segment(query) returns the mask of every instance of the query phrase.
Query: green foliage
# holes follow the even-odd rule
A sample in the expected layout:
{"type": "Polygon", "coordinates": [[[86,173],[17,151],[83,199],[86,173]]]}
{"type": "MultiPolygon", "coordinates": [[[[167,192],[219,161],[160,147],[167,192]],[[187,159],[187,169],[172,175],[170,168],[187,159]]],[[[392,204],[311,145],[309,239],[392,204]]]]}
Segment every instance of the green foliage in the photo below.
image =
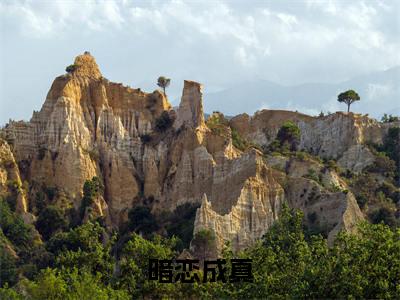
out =
{"type": "Polygon", "coordinates": [[[81,210],[80,208],[81,217],[83,217],[85,212],[86,207],[91,206],[93,202],[93,200],[104,192],[104,186],[100,179],[98,177],[94,176],[91,180],[86,180],[83,187],[83,198],[81,204],[81,210]]]}
{"type": "Polygon", "coordinates": [[[395,162],[388,157],[385,153],[380,152],[376,154],[375,160],[373,164],[367,167],[365,171],[370,172],[382,174],[383,176],[391,178],[394,177],[396,171],[396,167],[395,162]]]}
{"type": "Polygon", "coordinates": [[[171,79],[167,78],[163,76],[160,76],[157,81],[157,85],[163,89],[164,94],[165,94],[166,88],[167,87],[170,85],[171,79]]]}
{"type": "Polygon", "coordinates": [[[225,136],[226,135],[228,131],[227,130],[229,126],[229,123],[222,113],[217,112],[213,112],[213,114],[209,116],[206,122],[207,127],[213,132],[213,134],[221,136],[225,136]]]}
{"type": "Polygon", "coordinates": [[[103,284],[100,280],[100,274],[93,275],[84,271],[79,271],[76,269],[66,271],[66,270],[45,269],[38,277],[35,281],[22,280],[21,284],[29,299],[37,300],[48,299],[105,299],[131,299],[125,291],[113,289],[111,286],[103,284]]]}
{"type": "Polygon", "coordinates": [[[393,210],[386,206],[384,206],[371,212],[369,216],[372,222],[375,224],[383,223],[393,228],[398,227],[400,226],[400,221],[396,219],[395,215],[393,210]]]}
{"type": "Polygon", "coordinates": [[[23,300],[24,298],[22,295],[18,294],[15,290],[11,288],[6,284],[4,287],[0,287],[0,299],[11,300],[23,300]]]}
{"type": "Polygon", "coordinates": [[[340,169],[335,160],[329,159],[331,160],[327,160],[325,164],[326,168],[331,171],[334,171],[338,173],[340,172],[340,169]]]}
{"type": "Polygon", "coordinates": [[[232,142],[233,146],[242,151],[244,151],[248,149],[249,147],[254,146],[254,145],[249,142],[245,139],[241,137],[241,136],[236,129],[232,128],[231,132],[232,142]]]}
{"type": "Polygon", "coordinates": [[[38,240],[36,232],[32,226],[25,224],[21,217],[10,210],[4,200],[0,199],[0,254],[1,258],[0,263],[0,273],[1,275],[0,282],[2,286],[7,283],[11,285],[15,283],[17,274],[29,277],[35,276],[38,270],[50,262],[51,259],[46,252],[38,240]]]}
{"type": "Polygon", "coordinates": [[[158,225],[155,218],[152,214],[149,208],[145,206],[136,206],[136,207],[129,211],[128,215],[129,221],[129,228],[134,231],[140,233],[147,235],[157,230],[158,229],[158,225]]]}
{"type": "Polygon", "coordinates": [[[55,187],[45,187],[45,192],[47,196],[47,198],[51,201],[53,201],[57,193],[57,188],[55,187]]]}
{"type": "MultiPolygon", "coordinates": [[[[383,155],[382,154],[386,155],[388,157],[395,162],[395,169],[396,167],[395,176],[395,180],[400,183],[400,154],[399,156],[400,150],[400,127],[390,127],[386,135],[383,140],[383,144],[379,145],[375,144],[370,145],[377,151],[383,153],[378,156],[382,159],[383,155]]],[[[386,167],[387,169],[388,161],[384,161],[386,167]]]]}
{"type": "Polygon", "coordinates": [[[69,73],[73,73],[78,67],[77,65],[73,64],[70,65],[66,67],[66,72],[69,73]]]}
{"type": "Polygon", "coordinates": [[[107,243],[103,244],[103,239],[105,235],[105,230],[98,223],[86,222],[88,223],[72,229],[68,232],[59,233],[53,236],[48,243],[47,248],[56,256],[55,263],[56,266],[61,269],[65,268],[71,270],[77,266],[93,274],[99,273],[102,275],[101,278],[106,283],[110,282],[112,276],[114,263],[115,261],[111,254],[111,248],[114,242],[112,239],[107,243]]]}
{"type": "Polygon", "coordinates": [[[394,231],[383,225],[372,225],[365,223],[360,225],[358,235],[340,232],[333,247],[328,247],[327,240],[315,235],[308,237],[304,234],[302,213],[283,207],[280,218],[270,229],[261,241],[238,255],[241,257],[252,258],[254,282],[250,283],[233,285],[227,284],[208,284],[202,286],[201,294],[211,298],[250,299],[254,298],[289,299],[328,298],[339,299],[370,298],[388,299],[397,297],[400,286],[400,230],[394,231]]]}
{"type": "Polygon", "coordinates": [[[191,244],[198,258],[199,256],[200,260],[202,260],[214,257],[216,252],[216,238],[215,233],[211,230],[205,229],[201,229],[195,234],[191,244]]]}
{"type": "Polygon", "coordinates": [[[291,121],[286,121],[281,127],[278,132],[277,136],[277,140],[278,140],[281,147],[285,147],[287,145],[291,151],[296,151],[298,145],[300,140],[301,134],[299,127],[294,123],[291,121]]]}
{"type": "Polygon", "coordinates": [[[36,227],[38,230],[46,240],[50,238],[54,233],[67,227],[68,223],[61,209],[56,206],[49,205],[40,213],[36,222],[36,227]]]}
{"type": "Polygon", "coordinates": [[[0,198],[0,226],[3,233],[5,237],[9,240],[20,250],[27,250],[34,246],[33,229],[30,225],[25,224],[21,217],[16,214],[17,213],[12,212],[7,204],[4,200],[0,198]]]}
{"type": "MultiPolygon", "coordinates": [[[[17,259],[11,254],[9,249],[10,245],[6,238],[3,236],[0,242],[0,287],[8,284],[12,286],[17,282],[18,278],[17,259]]],[[[3,235],[3,233],[0,228],[0,235],[3,235]]]]}
{"type": "Polygon", "coordinates": [[[155,129],[159,132],[164,132],[173,125],[173,120],[170,115],[168,111],[163,111],[161,115],[155,120],[155,129]]]}
{"type": "Polygon", "coordinates": [[[385,123],[389,123],[396,122],[400,121],[400,118],[398,116],[394,116],[391,114],[387,115],[386,113],[382,116],[381,121],[381,122],[385,123]]]}
{"type": "Polygon", "coordinates": [[[350,105],[355,102],[360,100],[360,98],[358,94],[353,90],[348,90],[338,95],[338,102],[344,103],[347,104],[348,108],[348,113],[350,110],[350,105]]]}
{"type": "Polygon", "coordinates": [[[318,174],[314,169],[310,168],[310,170],[309,168],[307,174],[304,175],[304,177],[312,180],[319,184],[321,184],[321,182],[320,178],[318,174]]]}
{"type": "Polygon", "coordinates": [[[35,206],[37,210],[37,213],[40,214],[45,207],[46,205],[46,198],[45,194],[41,191],[38,191],[35,196],[35,206]]]}
{"type": "Polygon", "coordinates": [[[120,262],[120,274],[118,278],[119,286],[126,289],[133,298],[145,298],[149,297],[154,298],[175,298],[176,286],[173,284],[158,283],[157,281],[148,281],[148,263],[149,259],[170,259],[174,258],[176,254],[171,249],[175,247],[176,239],[164,240],[157,236],[151,241],[147,240],[136,234],[132,234],[131,238],[126,244],[122,252],[120,262]]]}
{"type": "Polygon", "coordinates": [[[168,217],[166,229],[169,237],[179,237],[180,241],[178,246],[178,250],[182,250],[185,248],[189,248],[190,242],[193,237],[194,224],[196,213],[198,206],[190,203],[186,203],[181,205],[177,206],[173,213],[168,217]]]}

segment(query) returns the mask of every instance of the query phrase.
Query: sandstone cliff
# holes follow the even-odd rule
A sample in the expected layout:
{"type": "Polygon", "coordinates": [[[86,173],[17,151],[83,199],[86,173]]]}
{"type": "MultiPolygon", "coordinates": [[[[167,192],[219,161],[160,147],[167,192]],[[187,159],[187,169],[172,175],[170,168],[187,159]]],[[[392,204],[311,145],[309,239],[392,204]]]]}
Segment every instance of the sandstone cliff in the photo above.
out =
{"type": "MultiPolygon", "coordinates": [[[[317,215],[312,223],[324,228],[331,240],[340,229],[351,230],[363,216],[351,192],[346,192],[346,187],[335,172],[327,172],[316,162],[267,156],[253,148],[242,152],[232,144],[233,129],[246,139],[261,146],[269,145],[284,121],[293,119],[302,131],[300,147],[320,156],[338,159],[341,166],[358,171],[373,161],[373,156],[363,144],[368,141],[379,142],[388,127],[366,117],[353,114],[336,113],[322,118],[315,118],[297,113],[281,111],[260,111],[253,116],[241,115],[215,130],[205,123],[202,100],[202,86],[197,82],[185,81],[181,103],[175,113],[162,91],[147,93],[109,81],[103,77],[93,57],[86,53],[75,58],[75,71],[55,78],[40,112],[34,112],[30,122],[10,122],[2,132],[12,146],[15,159],[20,164],[19,175],[30,183],[31,189],[17,201],[22,212],[35,211],[34,192],[40,187],[51,187],[57,190],[56,199],[61,197],[78,211],[82,201],[82,189],[85,181],[95,176],[104,184],[104,194],[96,198],[90,210],[85,213],[85,220],[93,216],[103,216],[109,226],[119,226],[126,222],[128,211],[139,204],[150,206],[154,214],[173,209],[184,203],[197,203],[202,206],[197,211],[194,232],[206,227],[215,231],[220,251],[225,241],[231,241],[235,250],[242,249],[263,235],[277,218],[283,203],[303,210],[306,215],[317,215]],[[303,177],[310,168],[321,175],[321,183],[303,177]],[[331,185],[340,188],[333,191],[331,185]]],[[[11,169],[19,170],[5,142],[1,149],[9,159],[9,166],[1,174],[2,185],[10,178],[20,181],[18,173],[11,173],[11,169]]]]}

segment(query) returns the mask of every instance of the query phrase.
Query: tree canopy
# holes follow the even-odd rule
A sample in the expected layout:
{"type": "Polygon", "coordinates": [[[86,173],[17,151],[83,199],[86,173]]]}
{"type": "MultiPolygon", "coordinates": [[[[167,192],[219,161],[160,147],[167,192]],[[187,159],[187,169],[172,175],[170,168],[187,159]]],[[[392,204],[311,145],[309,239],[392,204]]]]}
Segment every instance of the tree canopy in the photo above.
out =
{"type": "Polygon", "coordinates": [[[347,104],[348,107],[347,112],[351,111],[350,110],[350,105],[355,102],[360,100],[360,96],[353,90],[348,90],[344,92],[343,92],[338,95],[338,102],[347,104]]]}
{"type": "Polygon", "coordinates": [[[160,76],[157,81],[157,85],[163,89],[164,94],[166,94],[166,89],[170,84],[171,79],[168,78],[163,76],[160,76]]]}

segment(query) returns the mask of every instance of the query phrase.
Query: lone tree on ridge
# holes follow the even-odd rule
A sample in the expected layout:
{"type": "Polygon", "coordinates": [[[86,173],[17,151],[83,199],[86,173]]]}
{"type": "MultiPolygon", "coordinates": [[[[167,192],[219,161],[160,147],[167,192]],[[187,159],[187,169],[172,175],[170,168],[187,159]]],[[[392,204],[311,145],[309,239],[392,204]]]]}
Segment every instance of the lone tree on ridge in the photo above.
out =
{"type": "Polygon", "coordinates": [[[166,95],[166,87],[168,87],[170,83],[171,80],[170,79],[163,76],[161,76],[158,78],[157,85],[162,88],[165,95],[166,95]]]}
{"type": "Polygon", "coordinates": [[[346,103],[348,108],[347,112],[351,111],[350,110],[350,105],[355,102],[360,100],[360,96],[353,90],[348,90],[338,95],[338,102],[345,103],[346,103]]]}

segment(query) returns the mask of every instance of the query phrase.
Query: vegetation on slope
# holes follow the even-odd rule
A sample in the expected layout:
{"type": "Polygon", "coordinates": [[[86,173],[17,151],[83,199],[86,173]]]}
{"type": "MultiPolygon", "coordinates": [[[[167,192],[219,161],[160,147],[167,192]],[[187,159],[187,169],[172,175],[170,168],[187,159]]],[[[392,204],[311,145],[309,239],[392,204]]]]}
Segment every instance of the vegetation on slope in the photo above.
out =
{"type": "MultiPolygon", "coordinates": [[[[130,233],[128,239],[123,243],[118,243],[119,233],[108,234],[100,224],[90,222],[53,235],[45,244],[45,251],[53,258],[46,263],[35,266],[41,270],[28,277],[23,265],[14,265],[12,260],[2,262],[0,299],[89,299],[114,299],[163,298],[230,298],[234,299],[270,297],[277,298],[395,298],[400,288],[400,229],[394,230],[383,224],[376,225],[365,223],[360,225],[359,234],[340,233],[333,247],[328,247],[326,239],[319,235],[312,235],[305,226],[304,218],[301,212],[290,210],[285,206],[280,218],[259,243],[234,256],[253,259],[253,282],[226,282],[186,284],[167,284],[148,280],[148,258],[171,259],[179,254],[175,250],[176,238],[167,239],[156,236],[148,240],[135,233],[130,233]]],[[[229,261],[233,256],[228,245],[222,256],[229,261]]],[[[6,212],[15,223],[16,216],[5,207],[6,212]]],[[[21,241],[11,241],[16,248],[21,247],[21,241]]],[[[5,254],[5,247],[1,247],[3,258],[5,254]]],[[[28,241],[33,238],[28,234],[28,241]]],[[[2,200],[2,208],[6,203],[2,200]]]]}

